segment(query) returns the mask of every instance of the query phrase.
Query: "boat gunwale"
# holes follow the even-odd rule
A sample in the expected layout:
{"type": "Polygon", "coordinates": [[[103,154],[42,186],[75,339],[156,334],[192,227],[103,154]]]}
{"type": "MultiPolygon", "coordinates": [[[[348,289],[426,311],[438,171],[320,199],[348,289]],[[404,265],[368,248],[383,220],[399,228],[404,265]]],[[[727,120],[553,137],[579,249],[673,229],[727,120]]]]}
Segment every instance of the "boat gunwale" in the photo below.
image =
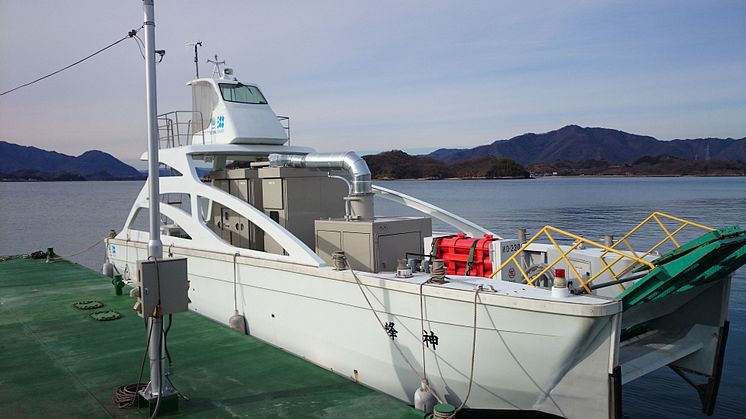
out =
{"type": "MultiPolygon", "coordinates": [[[[474,302],[475,287],[479,285],[500,285],[519,288],[515,290],[493,292],[487,288],[479,294],[480,304],[500,307],[530,311],[581,317],[608,317],[622,312],[621,300],[596,296],[575,296],[562,300],[553,298],[548,291],[546,298],[520,294],[512,295],[503,293],[525,291],[532,292],[527,285],[476,277],[460,277],[471,282],[457,281],[450,282],[444,286],[437,286],[432,284],[422,287],[422,296],[437,297],[466,302],[474,302]]],[[[275,261],[250,257],[245,255],[181,247],[173,245],[168,247],[170,253],[177,253],[181,256],[190,256],[231,263],[235,260],[237,264],[308,275],[355,284],[355,278],[348,270],[338,271],[328,266],[315,267],[286,261],[275,261]]],[[[385,277],[380,274],[356,271],[357,276],[364,286],[419,295],[421,281],[385,277]]],[[[108,254],[109,244],[132,246],[147,251],[147,243],[137,241],[114,238],[106,240],[108,254]]],[[[121,260],[125,258],[109,255],[110,259],[121,260]]]]}

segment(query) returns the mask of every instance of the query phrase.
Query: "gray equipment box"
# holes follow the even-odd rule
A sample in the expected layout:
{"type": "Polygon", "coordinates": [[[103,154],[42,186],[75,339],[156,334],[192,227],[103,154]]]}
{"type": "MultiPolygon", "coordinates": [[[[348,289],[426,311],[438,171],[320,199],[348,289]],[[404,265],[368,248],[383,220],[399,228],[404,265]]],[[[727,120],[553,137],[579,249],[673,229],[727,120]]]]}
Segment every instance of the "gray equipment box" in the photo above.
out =
{"type": "MultiPolygon", "coordinates": [[[[262,167],[257,170],[262,183],[263,206],[267,215],[311,248],[315,246],[314,221],[320,218],[340,218],[344,216],[345,203],[344,198],[348,193],[347,185],[340,180],[328,177],[328,171],[304,168],[276,167],[262,167]]],[[[266,234],[264,240],[264,250],[270,253],[283,254],[283,248],[266,234]]],[[[341,174],[341,172],[333,172],[333,174],[341,174]]]]}
{"type": "MultiPolygon", "coordinates": [[[[215,202],[213,206],[213,220],[212,227],[225,241],[230,243],[234,246],[256,250],[264,250],[264,235],[263,231],[245,218],[215,202]]],[[[213,177],[213,186],[226,192],[250,204],[261,211],[262,207],[262,185],[256,169],[233,169],[229,170],[214,172],[213,177]]]]}
{"type": "Polygon", "coordinates": [[[141,305],[139,316],[152,317],[156,307],[160,305],[160,315],[188,311],[188,293],[187,258],[173,258],[173,259],[151,260],[144,260],[138,261],[139,293],[139,301],[141,305]]]}
{"type": "Polygon", "coordinates": [[[407,253],[423,254],[423,239],[432,235],[432,219],[424,217],[384,217],[368,221],[346,221],[341,219],[319,220],[315,221],[316,252],[322,259],[331,264],[332,260],[331,254],[335,251],[341,250],[345,252],[351,267],[357,270],[372,272],[395,271],[397,266],[397,260],[405,258],[407,253]]]}

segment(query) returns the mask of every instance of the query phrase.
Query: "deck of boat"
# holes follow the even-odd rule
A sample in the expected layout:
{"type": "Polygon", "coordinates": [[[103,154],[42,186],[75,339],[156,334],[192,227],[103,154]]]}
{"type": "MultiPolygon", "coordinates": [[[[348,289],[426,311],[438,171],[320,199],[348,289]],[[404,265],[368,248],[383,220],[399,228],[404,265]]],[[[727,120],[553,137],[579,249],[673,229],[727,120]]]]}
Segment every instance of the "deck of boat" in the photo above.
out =
{"type": "MultiPolygon", "coordinates": [[[[127,296],[115,296],[110,279],[86,268],[63,260],[47,263],[43,260],[14,259],[0,262],[0,417],[146,417],[147,409],[118,409],[111,397],[118,386],[137,381],[146,343],[143,321],[131,310],[134,300],[127,296]],[[74,308],[73,303],[82,300],[97,300],[122,314],[122,319],[104,322],[92,320],[87,312],[74,308]]],[[[173,384],[192,401],[180,401],[179,417],[323,417],[422,418],[422,413],[397,400],[364,387],[251,337],[243,335],[191,312],[174,315],[173,326],[168,336],[168,346],[174,361],[173,384]]],[[[146,365],[143,381],[148,381],[146,365]]]]}

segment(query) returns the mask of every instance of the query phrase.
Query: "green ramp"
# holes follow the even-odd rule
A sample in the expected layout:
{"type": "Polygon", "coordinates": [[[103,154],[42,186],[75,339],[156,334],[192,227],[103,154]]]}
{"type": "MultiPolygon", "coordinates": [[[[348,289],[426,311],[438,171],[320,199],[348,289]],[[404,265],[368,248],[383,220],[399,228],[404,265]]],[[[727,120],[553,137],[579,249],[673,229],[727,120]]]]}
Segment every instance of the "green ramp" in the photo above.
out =
{"type": "Polygon", "coordinates": [[[652,262],[656,267],[617,297],[622,299],[624,310],[639,304],[660,299],[675,293],[683,292],[692,288],[712,282],[727,276],[746,263],[746,231],[737,226],[731,226],[709,232],[675,250],[664,255],[652,262]]]}

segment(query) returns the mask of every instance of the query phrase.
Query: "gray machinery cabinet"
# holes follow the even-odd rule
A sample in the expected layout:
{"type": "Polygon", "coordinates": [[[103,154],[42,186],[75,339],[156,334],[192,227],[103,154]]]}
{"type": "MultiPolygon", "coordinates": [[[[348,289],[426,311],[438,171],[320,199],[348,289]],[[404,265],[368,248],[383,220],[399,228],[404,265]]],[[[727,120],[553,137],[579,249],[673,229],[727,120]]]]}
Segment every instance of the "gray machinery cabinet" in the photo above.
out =
{"type": "Polygon", "coordinates": [[[315,224],[316,244],[316,252],[322,259],[331,264],[332,260],[331,254],[335,251],[341,250],[345,252],[350,265],[353,269],[371,272],[378,272],[395,271],[397,266],[397,259],[403,259],[408,253],[423,254],[423,238],[432,236],[432,219],[424,217],[384,217],[366,221],[347,221],[340,219],[316,220],[315,224]]]}
{"type": "MultiPolygon", "coordinates": [[[[257,171],[262,182],[262,190],[264,211],[272,219],[286,229],[313,250],[315,244],[314,221],[320,218],[344,217],[345,203],[344,199],[348,193],[347,185],[341,180],[328,177],[328,172],[324,170],[301,168],[279,167],[262,167],[257,171]]],[[[283,248],[266,234],[264,240],[264,251],[283,255],[283,248]]]]}
{"type": "MultiPolygon", "coordinates": [[[[216,203],[213,207],[213,229],[227,242],[235,246],[256,250],[264,250],[264,235],[263,231],[243,217],[240,216],[235,212],[216,203]]],[[[231,169],[213,173],[213,186],[226,192],[252,205],[256,208],[262,210],[263,206],[262,184],[256,169],[231,169]]]]}

